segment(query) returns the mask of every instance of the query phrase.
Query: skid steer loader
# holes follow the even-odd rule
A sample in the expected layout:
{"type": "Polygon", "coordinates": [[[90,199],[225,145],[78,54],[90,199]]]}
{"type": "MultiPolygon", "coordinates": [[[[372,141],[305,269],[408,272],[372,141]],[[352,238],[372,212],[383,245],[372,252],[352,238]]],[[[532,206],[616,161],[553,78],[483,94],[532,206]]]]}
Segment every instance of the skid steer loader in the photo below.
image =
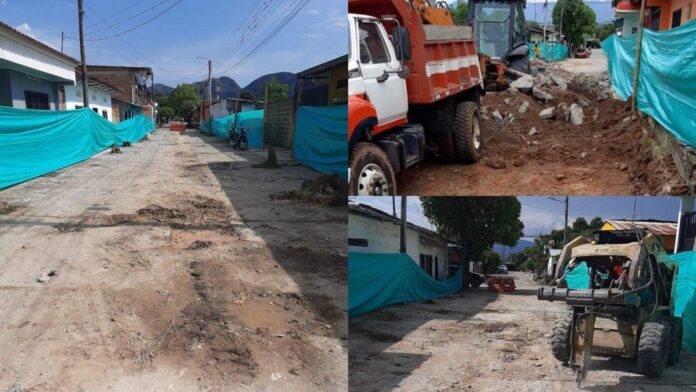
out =
{"type": "Polygon", "coordinates": [[[682,342],[682,320],[673,316],[673,286],[677,273],[677,267],[665,263],[667,255],[660,239],[653,234],[637,230],[594,231],[592,239],[579,238],[566,245],[562,251],[551,286],[539,288],[537,296],[539,300],[564,302],[572,308],[568,316],[557,321],[551,337],[551,350],[556,359],[569,365],[575,372],[576,381],[579,387],[586,376],[591,364],[591,355],[596,354],[637,359],[641,374],[650,378],[659,377],[665,367],[675,364],[679,358],[682,342]]]}

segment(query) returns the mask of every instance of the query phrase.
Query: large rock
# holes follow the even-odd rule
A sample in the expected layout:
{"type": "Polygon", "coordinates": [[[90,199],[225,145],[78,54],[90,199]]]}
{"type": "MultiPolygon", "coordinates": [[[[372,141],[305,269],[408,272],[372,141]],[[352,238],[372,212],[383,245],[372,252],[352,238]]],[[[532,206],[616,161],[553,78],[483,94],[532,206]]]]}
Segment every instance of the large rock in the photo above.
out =
{"type": "Polygon", "coordinates": [[[558,86],[563,90],[567,90],[568,85],[567,81],[559,75],[555,74],[550,74],[550,79],[558,86]]]}
{"type": "Polygon", "coordinates": [[[518,109],[519,113],[525,113],[527,110],[529,106],[529,102],[524,100],[518,109]]]}
{"type": "Polygon", "coordinates": [[[577,126],[582,125],[584,118],[584,114],[583,110],[581,106],[575,103],[573,103],[570,107],[570,119],[572,123],[573,124],[577,126]]]}
{"type": "Polygon", "coordinates": [[[530,75],[525,75],[520,77],[511,83],[509,86],[523,92],[527,92],[533,88],[534,84],[534,78],[530,75]]]}
{"type": "Polygon", "coordinates": [[[534,88],[533,91],[533,96],[538,99],[540,100],[547,101],[552,100],[554,97],[547,91],[542,88],[534,88]]]}
{"type": "Polygon", "coordinates": [[[496,110],[491,115],[493,119],[497,122],[502,125],[505,122],[503,117],[501,113],[500,112],[496,110]]]}
{"type": "Polygon", "coordinates": [[[546,108],[539,112],[539,116],[540,118],[545,120],[548,119],[553,119],[553,118],[555,115],[555,107],[549,107],[551,108],[546,108]]]}

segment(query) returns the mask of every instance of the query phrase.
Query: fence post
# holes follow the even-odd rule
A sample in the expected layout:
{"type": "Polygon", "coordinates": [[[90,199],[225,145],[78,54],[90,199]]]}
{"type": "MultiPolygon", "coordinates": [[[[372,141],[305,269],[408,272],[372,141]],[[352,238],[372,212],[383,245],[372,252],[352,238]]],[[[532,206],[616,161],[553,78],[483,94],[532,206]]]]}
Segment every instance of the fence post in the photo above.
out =
{"type": "Polygon", "coordinates": [[[637,44],[636,51],[634,72],[633,79],[633,93],[631,105],[632,107],[632,113],[636,113],[636,104],[638,85],[639,79],[639,75],[641,52],[643,29],[645,13],[646,0],[641,0],[641,8],[637,36],[637,44]]]}
{"type": "Polygon", "coordinates": [[[262,124],[262,140],[264,144],[264,148],[266,143],[266,118],[268,111],[268,85],[265,85],[264,94],[264,112],[262,124]]]}

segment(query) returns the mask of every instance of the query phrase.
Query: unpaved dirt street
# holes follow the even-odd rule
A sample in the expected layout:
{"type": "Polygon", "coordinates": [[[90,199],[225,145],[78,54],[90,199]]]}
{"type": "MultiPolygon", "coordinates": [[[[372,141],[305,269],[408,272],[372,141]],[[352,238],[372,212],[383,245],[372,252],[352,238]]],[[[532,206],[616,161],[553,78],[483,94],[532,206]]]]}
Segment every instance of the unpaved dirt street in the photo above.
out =
{"type": "Polygon", "coordinates": [[[483,158],[476,164],[443,164],[433,155],[420,167],[406,172],[397,189],[400,194],[418,195],[591,195],[664,194],[685,194],[688,190],[678,173],[670,154],[661,148],[646,118],[632,118],[629,103],[611,98],[611,85],[606,72],[606,60],[600,50],[596,50],[590,59],[570,59],[558,64],[539,63],[545,69],[536,76],[534,89],[540,88],[554,97],[548,101],[541,100],[531,94],[513,90],[487,93],[481,100],[483,146],[483,158]],[[575,104],[582,112],[582,125],[572,124],[570,112],[575,104]],[[541,119],[539,113],[546,108],[556,108],[552,119],[541,119]],[[550,76],[554,74],[564,81],[568,88],[559,87],[550,76]]]}
{"type": "Polygon", "coordinates": [[[181,135],[162,129],[119,154],[101,154],[89,160],[0,192],[0,391],[26,391],[324,391],[347,389],[346,250],[346,208],[323,205],[324,198],[272,200],[268,195],[301,188],[303,181],[316,178],[318,174],[290,160],[288,151],[278,151],[279,169],[252,168],[266,159],[264,152],[232,152],[223,142],[192,130],[181,135]]]}
{"type": "MultiPolygon", "coordinates": [[[[513,293],[489,293],[484,286],[432,301],[391,306],[350,320],[350,390],[361,391],[395,390],[400,391],[577,391],[574,376],[570,369],[563,366],[553,358],[548,342],[554,320],[566,313],[564,304],[541,302],[536,299],[536,285],[521,272],[512,272],[518,290],[513,293]]],[[[649,380],[637,374],[637,363],[619,358],[593,357],[593,366],[582,389],[589,391],[683,391],[696,389],[696,357],[684,353],[677,366],[667,368],[661,379],[649,380]]]]}

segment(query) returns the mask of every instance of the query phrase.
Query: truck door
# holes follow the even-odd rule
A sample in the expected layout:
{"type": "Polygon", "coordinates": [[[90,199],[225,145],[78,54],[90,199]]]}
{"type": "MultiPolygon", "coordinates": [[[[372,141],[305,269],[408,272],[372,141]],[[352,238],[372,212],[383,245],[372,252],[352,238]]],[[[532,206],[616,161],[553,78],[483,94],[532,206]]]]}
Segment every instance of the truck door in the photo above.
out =
{"type": "Polygon", "coordinates": [[[406,118],[408,107],[408,100],[405,80],[399,77],[396,73],[402,66],[396,57],[392,46],[382,25],[375,20],[358,19],[358,23],[359,65],[367,96],[370,101],[375,107],[378,119],[378,124],[382,125],[406,118]]]}

